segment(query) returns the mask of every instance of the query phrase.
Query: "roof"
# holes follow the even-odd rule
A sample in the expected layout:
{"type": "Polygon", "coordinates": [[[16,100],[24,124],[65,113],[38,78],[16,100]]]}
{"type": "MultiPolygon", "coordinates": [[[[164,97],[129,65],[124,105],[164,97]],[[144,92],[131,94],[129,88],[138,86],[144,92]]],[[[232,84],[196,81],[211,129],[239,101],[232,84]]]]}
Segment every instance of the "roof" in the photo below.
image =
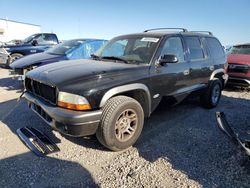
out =
{"type": "Polygon", "coordinates": [[[177,31],[165,32],[157,32],[153,31],[151,32],[152,31],[148,32],[136,33],[125,35],[122,36],[136,36],[151,37],[162,37],[168,35],[179,34],[189,36],[187,35],[194,36],[212,36],[214,35],[204,34],[206,33],[194,32],[190,31],[182,32],[177,31]]]}
{"type": "Polygon", "coordinates": [[[23,24],[35,26],[42,27],[40,25],[32,24],[18,21],[13,20],[5,19],[0,18],[0,20],[12,22],[23,24]]]}

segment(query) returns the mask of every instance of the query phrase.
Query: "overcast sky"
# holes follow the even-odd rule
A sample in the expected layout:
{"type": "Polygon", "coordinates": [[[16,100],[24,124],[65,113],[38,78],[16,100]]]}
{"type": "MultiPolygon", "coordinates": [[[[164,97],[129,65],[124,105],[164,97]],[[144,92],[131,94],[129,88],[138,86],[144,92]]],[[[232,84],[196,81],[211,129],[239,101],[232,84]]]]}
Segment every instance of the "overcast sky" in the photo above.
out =
{"type": "Polygon", "coordinates": [[[7,18],[12,20],[30,23],[40,25],[43,32],[55,32],[61,40],[83,37],[89,37],[109,39],[118,35],[139,32],[149,28],[164,27],[184,27],[190,30],[208,30],[213,32],[215,36],[219,38],[224,45],[248,42],[250,42],[250,1],[248,0],[164,0],[110,0],[19,0],[0,0],[0,18],[7,18]]]}

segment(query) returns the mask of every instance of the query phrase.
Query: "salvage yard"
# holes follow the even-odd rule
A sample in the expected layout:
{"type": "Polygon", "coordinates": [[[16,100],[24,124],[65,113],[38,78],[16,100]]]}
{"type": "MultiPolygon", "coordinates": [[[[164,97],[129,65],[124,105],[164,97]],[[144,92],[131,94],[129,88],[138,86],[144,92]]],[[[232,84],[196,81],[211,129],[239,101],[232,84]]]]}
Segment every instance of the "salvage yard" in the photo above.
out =
{"type": "Polygon", "coordinates": [[[20,82],[9,77],[7,69],[0,68],[0,183],[0,187],[75,187],[201,187],[250,187],[250,159],[239,151],[219,129],[216,124],[215,111],[224,111],[229,122],[239,134],[249,134],[250,128],[250,91],[246,89],[228,89],[224,91],[219,106],[211,110],[207,110],[201,107],[197,99],[190,99],[172,108],[161,105],[145,123],[141,137],[133,147],[121,152],[113,152],[106,149],[100,144],[94,136],[82,138],[70,138],[53,131],[36,115],[30,110],[24,100],[17,102],[17,98],[21,95],[22,86],[20,82]],[[25,126],[33,126],[46,133],[55,141],[60,149],[60,152],[54,153],[44,158],[37,157],[20,141],[16,134],[17,129],[25,126]]]}

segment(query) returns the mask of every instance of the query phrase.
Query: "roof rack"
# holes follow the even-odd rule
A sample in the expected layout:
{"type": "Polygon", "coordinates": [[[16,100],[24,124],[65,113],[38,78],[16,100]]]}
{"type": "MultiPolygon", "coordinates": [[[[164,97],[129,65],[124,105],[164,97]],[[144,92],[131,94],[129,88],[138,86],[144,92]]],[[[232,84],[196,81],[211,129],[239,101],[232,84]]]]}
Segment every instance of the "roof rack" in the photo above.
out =
{"type": "Polygon", "coordinates": [[[182,30],[183,32],[187,32],[188,30],[184,28],[153,28],[155,29],[150,29],[143,31],[146,32],[158,30],[182,30]]]}
{"type": "Polygon", "coordinates": [[[213,35],[213,33],[209,31],[190,31],[190,32],[203,33],[208,33],[209,35],[213,35]]]}

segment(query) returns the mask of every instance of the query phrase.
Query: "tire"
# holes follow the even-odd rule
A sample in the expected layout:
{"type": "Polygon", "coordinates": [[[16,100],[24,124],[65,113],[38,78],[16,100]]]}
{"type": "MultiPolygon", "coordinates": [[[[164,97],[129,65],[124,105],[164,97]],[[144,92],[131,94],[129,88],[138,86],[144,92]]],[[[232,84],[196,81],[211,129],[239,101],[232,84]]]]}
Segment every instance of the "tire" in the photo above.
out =
{"type": "Polygon", "coordinates": [[[14,61],[17,59],[21,58],[22,56],[23,58],[23,55],[19,53],[14,53],[10,55],[10,57],[7,62],[7,65],[9,65],[14,61]]]}
{"type": "Polygon", "coordinates": [[[118,96],[114,97],[107,101],[106,105],[104,106],[99,127],[96,134],[97,138],[101,144],[113,151],[118,151],[126,149],[133,145],[139,137],[141,133],[143,127],[144,121],[144,113],[142,108],[138,101],[132,98],[124,96],[118,96]]]}
{"type": "Polygon", "coordinates": [[[221,96],[222,86],[221,81],[218,79],[213,79],[209,84],[208,88],[206,89],[205,93],[204,93],[200,96],[200,100],[203,107],[210,109],[216,107],[218,104],[221,96]]]}

